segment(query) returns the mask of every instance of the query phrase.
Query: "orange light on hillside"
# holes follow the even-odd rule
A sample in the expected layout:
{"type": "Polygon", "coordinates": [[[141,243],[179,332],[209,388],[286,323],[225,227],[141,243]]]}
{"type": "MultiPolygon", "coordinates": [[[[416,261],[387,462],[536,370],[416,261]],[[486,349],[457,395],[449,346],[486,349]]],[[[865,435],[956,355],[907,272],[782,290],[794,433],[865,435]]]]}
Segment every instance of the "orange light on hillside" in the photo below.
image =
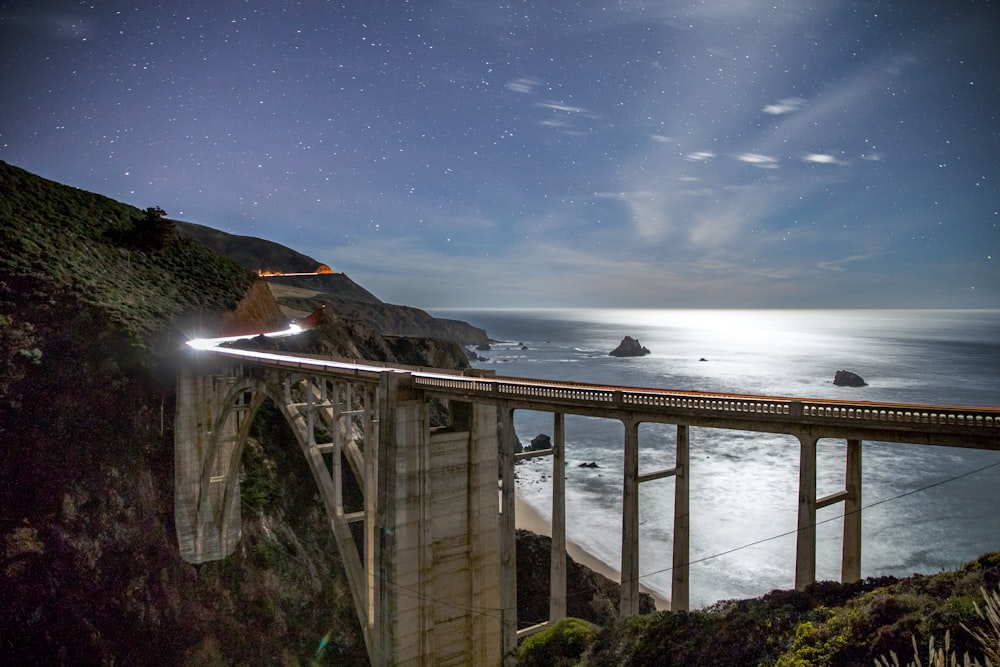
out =
{"type": "Polygon", "coordinates": [[[324,275],[330,275],[336,273],[327,265],[321,264],[312,272],[294,272],[290,273],[281,271],[266,269],[260,269],[256,270],[256,275],[263,278],[268,277],[295,276],[324,275]]]}

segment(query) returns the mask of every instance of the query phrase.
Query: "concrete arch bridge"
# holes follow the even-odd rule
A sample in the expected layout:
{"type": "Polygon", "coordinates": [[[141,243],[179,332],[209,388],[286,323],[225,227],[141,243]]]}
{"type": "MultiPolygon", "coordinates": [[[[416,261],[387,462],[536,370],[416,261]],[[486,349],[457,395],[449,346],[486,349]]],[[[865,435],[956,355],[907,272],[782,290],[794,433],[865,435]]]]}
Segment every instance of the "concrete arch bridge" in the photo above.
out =
{"type": "Polygon", "coordinates": [[[621,615],[639,612],[639,485],[672,477],[675,497],[671,605],[676,611],[688,608],[689,511],[689,440],[691,428],[705,427],[786,434],[799,439],[798,522],[794,585],[801,589],[816,579],[816,509],[843,502],[842,579],[853,582],[861,577],[861,451],[864,440],[1000,450],[1000,408],[968,408],[731,395],[592,385],[502,377],[477,371],[462,373],[349,360],[205,346],[192,354],[179,378],[175,430],[175,514],[180,553],[190,563],[226,558],[240,540],[239,462],[254,412],[266,398],[274,402],[289,424],[310,467],[345,566],[372,665],[485,665],[506,663],[518,639],[566,616],[566,563],[564,449],[564,415],[581,415],[616,420],[624,423],[621,590],[621,615]],[[552,554],[549,622],[519,629],[516,593],[514,470],[518,458],[552,456],[552,554]],[[666,470],[639,470],[639,425],[645,423],[676,424],[675,464],[666,470]],[[817,498],[817,441],[833,437],[847,442],[843,490],[817,498]],[[520,409],[552,413],[554,442],[548,450],[517,453],[513,415],[520,409]],[[447,404],[450,423],[442,428],[431,426],[431,398],[447,404]],[[363,492],[363,507],[345,507],[343,489],[350,477],[363,492]]]}

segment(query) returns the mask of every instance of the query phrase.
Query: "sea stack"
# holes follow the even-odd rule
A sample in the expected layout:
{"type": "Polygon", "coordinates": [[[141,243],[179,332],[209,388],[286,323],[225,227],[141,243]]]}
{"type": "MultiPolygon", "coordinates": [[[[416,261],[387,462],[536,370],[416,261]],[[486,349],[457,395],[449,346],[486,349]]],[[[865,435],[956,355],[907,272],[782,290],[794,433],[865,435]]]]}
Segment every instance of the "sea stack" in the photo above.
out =
{"type": "Polygon", "coordinates": [[[639,341],[629,336],[625,336],[617,348],[610,352],[609,355],[619,357],[634,357],[647,355],[651,353],[650,350],[642,346],[639,341]]]}
{"type": "Polygon", "coordinates": [[[833,384],[839,386],[860,387],[867,386],[865,380],[855,373],[847,370],[837,370],[833,382],[833,384]]]}

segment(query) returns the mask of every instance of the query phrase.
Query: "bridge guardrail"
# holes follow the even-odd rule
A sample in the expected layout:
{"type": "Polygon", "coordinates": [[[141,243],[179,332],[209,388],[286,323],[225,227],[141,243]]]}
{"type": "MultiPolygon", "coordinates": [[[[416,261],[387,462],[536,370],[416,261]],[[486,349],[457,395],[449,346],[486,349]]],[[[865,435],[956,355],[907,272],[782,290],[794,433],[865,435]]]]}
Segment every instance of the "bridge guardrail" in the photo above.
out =
{"type": "Polygon", "coordinates": [[[215,347],[206,352],[238,357],[258,365],[282,368],[296,368],[304,372],[327,374],[374,382],[385,372],[412,374],[415,385],[429,391],[450,395],[587,408],[599,410],[616,409],[703,417],[736,418],[747,420],[883,430],[922,430],[997,439],[996,448],[1000,448],[1000,408],[901,404],[881,402],[855,402],[832,399],[820,399],[623,387],[490,375],[470,375],[463,372],[372,362],[215,347]]]}

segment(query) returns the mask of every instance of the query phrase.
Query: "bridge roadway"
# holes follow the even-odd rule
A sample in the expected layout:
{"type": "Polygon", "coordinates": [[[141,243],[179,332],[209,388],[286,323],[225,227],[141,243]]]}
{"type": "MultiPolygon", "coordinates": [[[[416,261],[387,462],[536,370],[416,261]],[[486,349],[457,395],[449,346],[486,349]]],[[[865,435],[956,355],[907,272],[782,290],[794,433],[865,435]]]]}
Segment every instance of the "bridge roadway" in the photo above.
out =
{"type": "MultiPolygon", "coordinates": [[[[743,395],[597,385],[499,376],[477,369],[459,372],[317,356],[245,350],[191,342],[192,346],[241,364],[300,377],[316,377],[383,387],[387,378],[404,379],[408,392],[449,401],[450,405],[482,405],[496,407],[502,440],[500,444],[499,586],[500,654],[507,657],[519,639],[566,615],[565,548],[564,415],[569,414],[620,420],[625,426],[620,614],[634,615],[639,609],[638,523],[638,484],[669,477],[675,479],[674,530],[671,609],[688,609],[689,499],[689,428],[702,427],[789,434],[800,441],[800,460],[795,585],[800,590],[815,580],[817,509],[843,501],[842,580],[855,581],[861,577],[861,447],[864,440],[1000,450],[1000,408],[861,402],[775,396],[743,395]],[[514,464],[521,458],[553,456],[551,589],[549,622],[519,629],[516,608],[516,564],[514,536],[514,464]],[[638,428],[641,423],[676,424],[676,464],[670,469],[639,473],[638,428]],[[821,438],[847,440],[844,490],[818,499],[816,495],[816,447],[821,438]],[[518,453],[513,418],[515,410],[549,411],[555,418],[552,450],[518,453]]],[[[379,653],[375,596],[356,588],[359,617],[369,623],[366,636],[374,664],[403,661],[399,653],[379,653]]],[[[370,589],[376,565],[367,560],[365,577],[370,589]]],[[[487,600],[475,604],[495,609],[487,600]]],[[[379,503],[387,497],[380,488],[379,503]]]]}
{"type": "Polygon", "coordinates": [[[415,386],[442,397],[483,402],[506,402],[512,408],[621,419],[641,413],[645,421],[798,435],[806,431],[818,438],[830,437],[993,450],[1000,450],[1000,408],[909,404],[715,393],[648,388],[622,387],[499,376],[473,369],[465,372],[428,369],[386,363],[213,347],[212,353],[234,357],[260,366],[374,380],[384,372],[412,375],[415,386]]]}

